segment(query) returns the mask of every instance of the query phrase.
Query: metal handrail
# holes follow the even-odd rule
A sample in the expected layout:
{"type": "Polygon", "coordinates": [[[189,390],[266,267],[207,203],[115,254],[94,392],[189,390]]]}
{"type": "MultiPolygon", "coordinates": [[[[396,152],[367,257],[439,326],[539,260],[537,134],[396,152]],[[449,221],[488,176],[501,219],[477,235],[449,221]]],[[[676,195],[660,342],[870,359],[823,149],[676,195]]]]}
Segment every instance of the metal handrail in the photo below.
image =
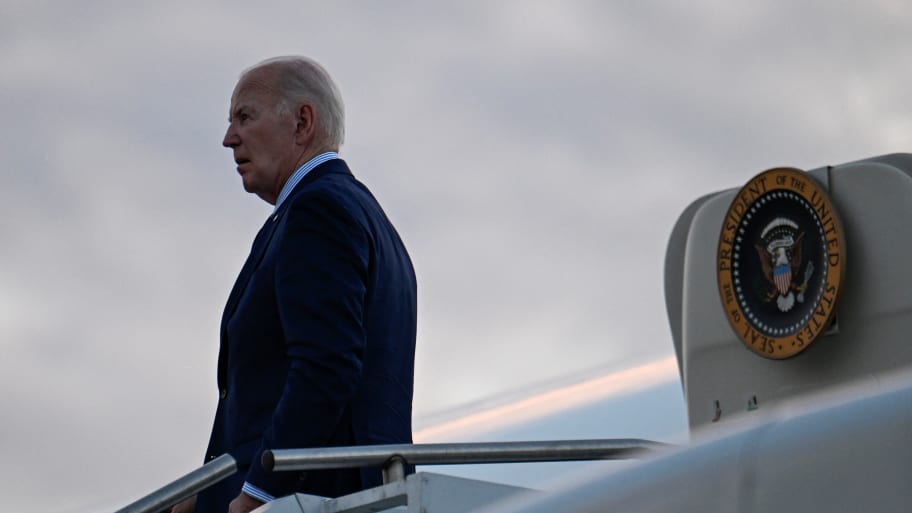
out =
{"type": "MultiPolygon", "coordinates": [[[[422,465],[608,460],[633,458],[672,446],[664,443],[640,439],[597,439],[586,440],[418,444],[400,444],[300,449],[281,449],[264,451],[261,463],[265,469],[275,471],[290,471],[368,467],[383,467],[386,482],[404,479],[404,464],[422,465]]],[[[237,472],[237,463],[231,455],[225,454],[121,509],[115,513],[157,513],[221,481],[237,472]]]]}
{"type": "Polygon", "coordinates": [[[308,470],[363,467],[382,467],[396,461],[417,465],[567,461],[627,459],[670,446],[664,443],[640,439],[598,439],[584,440],[462,443],[424,444],[402,444],[367,446],[267,450],[263,454],[261,462],[265,469],[275,471],[308,470]]]}
{"type": "Polygon", "coordinates": [[[157,513],[187,498],[192,496],[234,474],[237,470],[236,460],[228,454],[224,454],[144,497],[117,511],[116,513],[157,513]]]}

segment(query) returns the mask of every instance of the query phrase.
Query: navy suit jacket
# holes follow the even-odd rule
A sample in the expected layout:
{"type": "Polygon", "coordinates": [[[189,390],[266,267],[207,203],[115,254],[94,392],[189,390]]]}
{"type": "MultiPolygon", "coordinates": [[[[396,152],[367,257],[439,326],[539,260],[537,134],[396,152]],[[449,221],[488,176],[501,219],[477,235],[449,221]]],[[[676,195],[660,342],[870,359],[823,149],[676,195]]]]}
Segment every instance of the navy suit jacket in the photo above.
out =
{"type": "Polygon", "coordinates": [[[371,193],[353,177],[344,161],[337,159],[320,164],[304,177],[257,235],[250,254],[230,294],[222,319],[218,372],[220,396],[206,460],[227,452],[237,460],[242,471],[198,496],[197,512],[225,511],[245,480],[277,497],[299,492],[335,497],[381,483],[380,469],[273,473],[264,470],[259,461],[265,449],[378,444],[411,442],[411,414],[416,326],[416,281],[412,263],[398,234],[371,193]]]}

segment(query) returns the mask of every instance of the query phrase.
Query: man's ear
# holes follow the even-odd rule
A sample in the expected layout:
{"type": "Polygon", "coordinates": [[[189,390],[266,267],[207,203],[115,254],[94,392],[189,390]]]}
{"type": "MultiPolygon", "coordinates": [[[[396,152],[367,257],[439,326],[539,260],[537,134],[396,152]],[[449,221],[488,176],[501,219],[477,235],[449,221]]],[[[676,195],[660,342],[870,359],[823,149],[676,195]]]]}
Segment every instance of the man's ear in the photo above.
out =
{"type": "Polygon", "coordinates": [[[305,144],[309,142],[314,138],[316,119],[313,107],[309,104],[301,104],[296,114],[295,141],[299,144],[305,144]]]}

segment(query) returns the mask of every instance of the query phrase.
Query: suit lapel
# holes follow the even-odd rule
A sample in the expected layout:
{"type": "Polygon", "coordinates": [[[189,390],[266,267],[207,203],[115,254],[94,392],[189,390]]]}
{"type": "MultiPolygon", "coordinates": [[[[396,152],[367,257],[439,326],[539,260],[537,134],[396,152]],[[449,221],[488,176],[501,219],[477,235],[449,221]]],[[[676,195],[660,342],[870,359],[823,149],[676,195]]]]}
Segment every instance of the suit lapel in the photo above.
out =
{"type": "Polygon", "coordinates": [[[293,191],[276,212],[269,217],[255,238],[251,251],[230,293],[222,316],[219,361],[219,383],[222,383],[222,373],[226,371],[224,359],[228,352],[226,347],[228,323],[234,314],[252,276],[259,265],[272,239],[280,220],[294,196],[305,190],[307,185],[325,175],[332,173],[351,173],[342,159],[334,159],[317,166],[296,185],[293,191]]]}
{"type": "Polygon", "coordinates": [[[223,315],[223,331],[226,327],[227,321],[232,316],[243,293],[253,273],[263,256],[273,236],[277,224],[275,216],[270,216],[257,235],[255,239],[250,253],[233,287],[228,299],[223,315]]]}
{"type": "Polygon", "coordinates": [[[269,245],[279,220],[291,202],[292,198],[306,188],[306,185],[329,173],[336,172],[351,173],[342,159],[335,159],[326,162],[316,167],[309,173],[296,185],[294,190],[275,213],[270,216],[255,238],[250,254],[241,271],[230,293],[223,316],[222,329],[226,328],[227,321],[231,318],[244,291],[253,273],[257,267],[269,245]]]}

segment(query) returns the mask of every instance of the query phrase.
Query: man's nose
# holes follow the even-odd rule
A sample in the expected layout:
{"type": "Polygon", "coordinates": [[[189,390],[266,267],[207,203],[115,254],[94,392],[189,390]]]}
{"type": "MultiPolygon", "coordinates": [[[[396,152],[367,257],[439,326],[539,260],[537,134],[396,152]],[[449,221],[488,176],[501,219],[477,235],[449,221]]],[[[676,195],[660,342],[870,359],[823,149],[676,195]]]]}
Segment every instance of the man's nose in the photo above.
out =
{"type": "Polygon", "coordinates": [[[239,138],[234,128],[233,124],[230,124],[227,130],[223,139],[222,144],[224,147],[229,148],[234,147],[239,145],[239,138]]]}

